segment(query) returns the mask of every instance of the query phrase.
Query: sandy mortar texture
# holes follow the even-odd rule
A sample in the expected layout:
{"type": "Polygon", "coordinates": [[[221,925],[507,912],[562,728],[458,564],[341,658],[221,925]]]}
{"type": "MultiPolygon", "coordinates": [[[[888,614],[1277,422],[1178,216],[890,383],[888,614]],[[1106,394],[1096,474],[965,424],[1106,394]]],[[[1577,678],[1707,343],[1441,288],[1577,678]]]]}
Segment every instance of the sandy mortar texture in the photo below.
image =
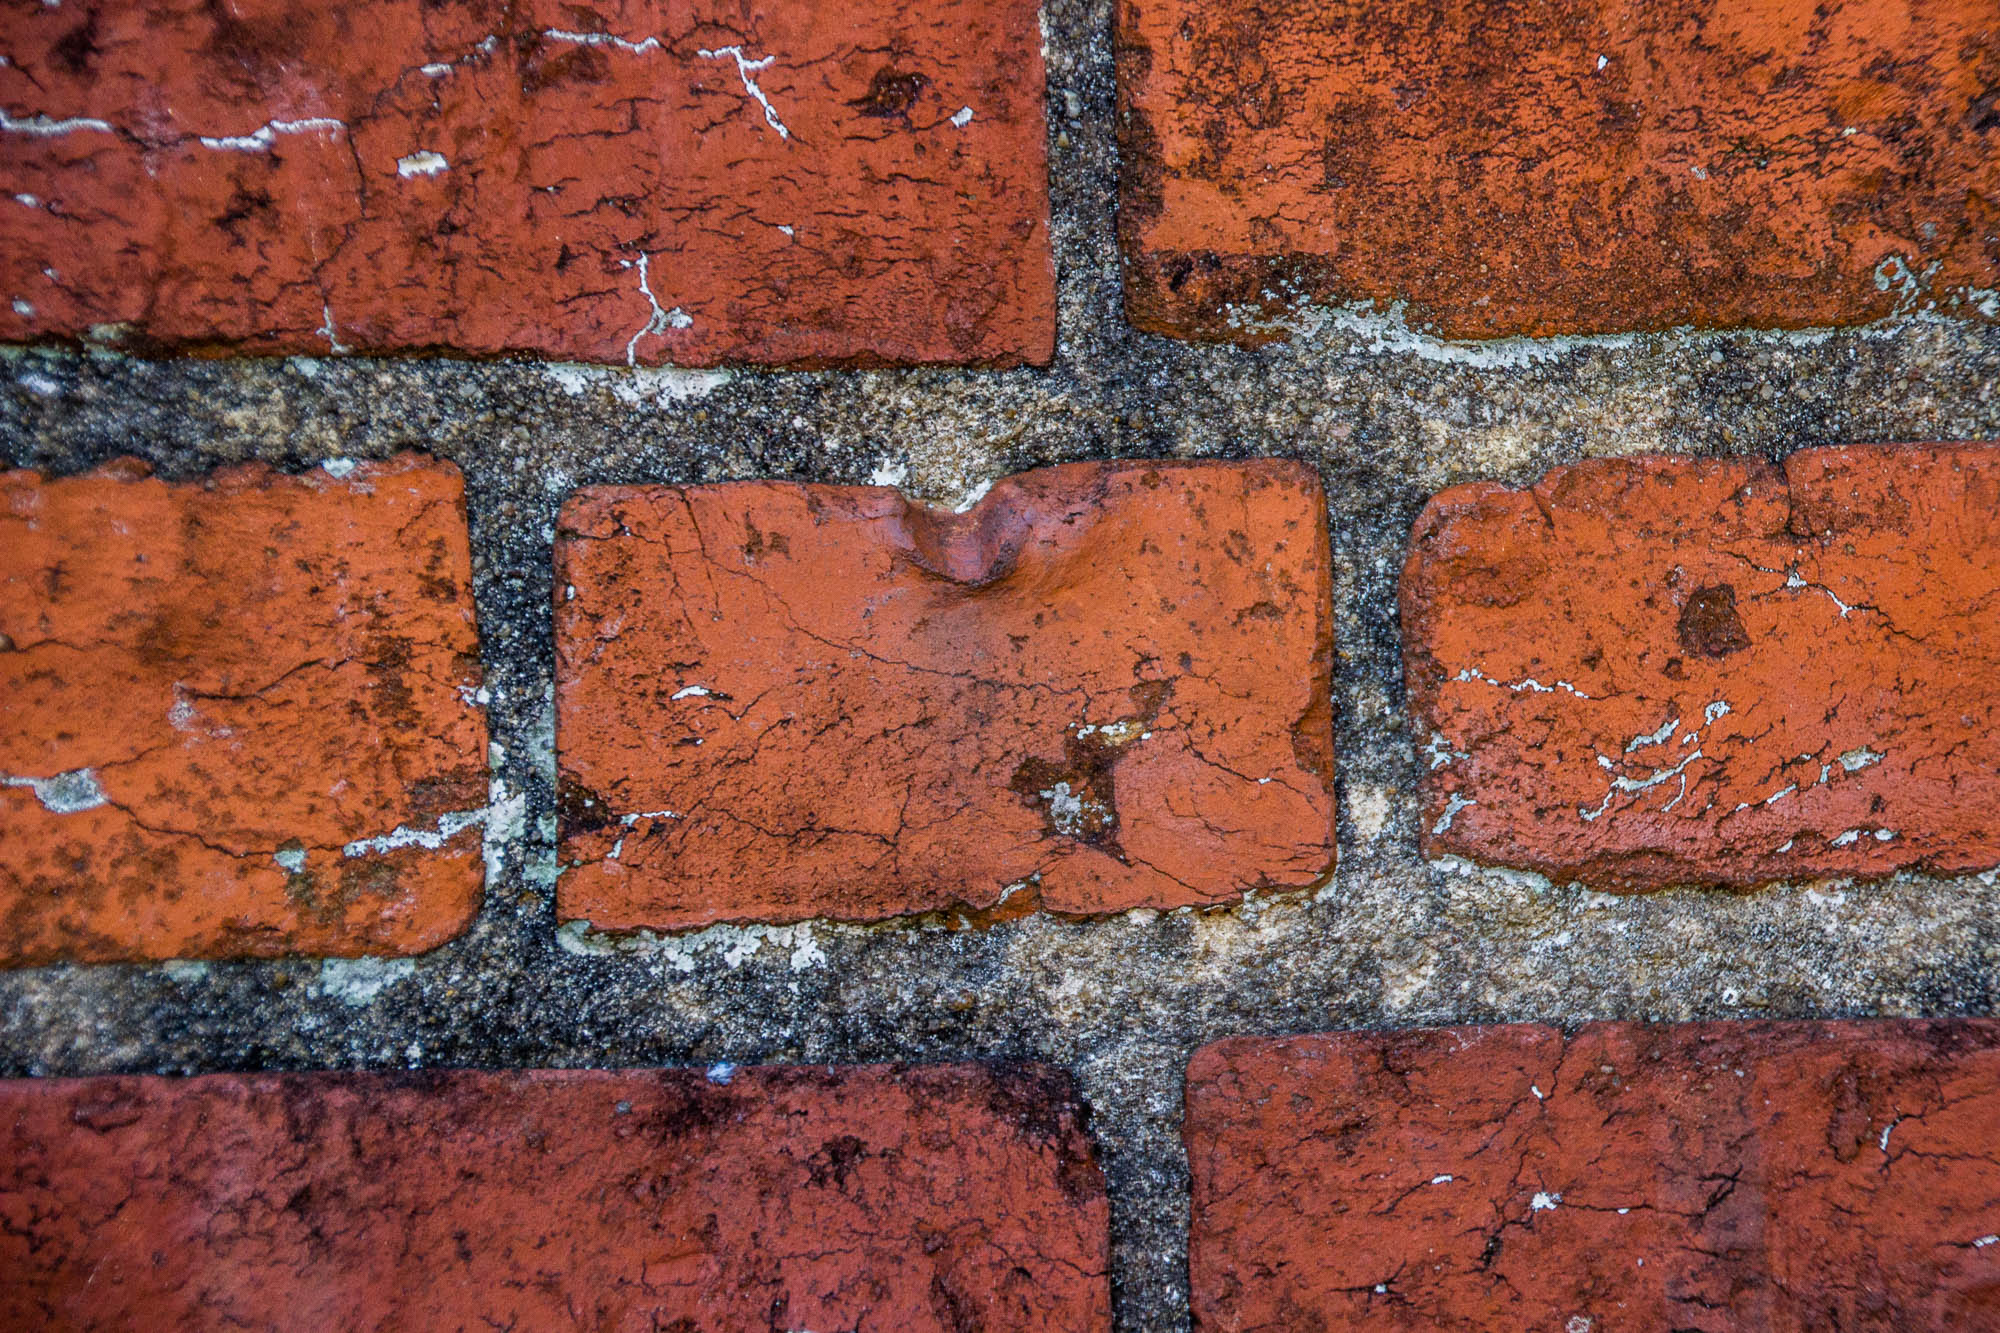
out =
{"type": "Polygon", "coordinates": [[[1101,0],[1049,0],[1044,12],[1061,320],[1056,364],[1047,372],[656,373],[442,360],[146,361],[99,350],[10,350],[0,361],[0,446],[8,462],[70,472],[133,453],[175,478],[251,457],[290,467],[419,447],[466,471],[495,757],[485,908],[465,938],[416,960],[49,968],[0,975],[0,1070],[10,1074],[382,1067],[588,1066],[1034,1057],[1070,1069],[1088,1102],[1111,1188],[1117,1318],[1122,1329],[1185,1327],[1186,1166],[1179,1139],[1182,1070],[1196,1045],[1224,1035],[1471,1021],[1993,1014],[2000,936],[1992,878],[1786,885],[1742,897],[1696,890],[1622,899],[1417,857],[1417,759],[1404,721],[1394,594],[1412,518],[1436,488],[1481,477],[1521,484],[1576,458],[1660,450],[1772,457],[1824,442],[2000,438],[2000,325],[1909,314],[1846,332],[1693,334],[1454,347],[1428,342],[1378,315],[1306,310],[1294,341],[1251,351],[1138,336],[1123,323],[1115,240],[1116,153],[1109,6],[1101,0]],[[551,528],[562,496],[579,484],[773,477],[848,483],[895,479],[914,495],[951,505],[1002,474],[1067,459],[1264,455],[1306,459],[1326,480],[1335,563],[1341,869],[1320,891],[1214,913],[1139,913],[1084,923],[1034,917],[971,932],[943,923],[714,929],[669,940],[612,941],[556,931],[550,613],[551,528]]]}

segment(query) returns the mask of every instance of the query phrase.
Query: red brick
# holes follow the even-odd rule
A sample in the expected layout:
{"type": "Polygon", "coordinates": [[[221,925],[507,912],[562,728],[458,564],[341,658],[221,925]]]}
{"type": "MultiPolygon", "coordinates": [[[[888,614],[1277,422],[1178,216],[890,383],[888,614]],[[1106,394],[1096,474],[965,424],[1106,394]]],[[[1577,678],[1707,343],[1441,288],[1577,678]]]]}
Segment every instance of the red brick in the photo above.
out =
{"type": "Polygon", "coordinates": [[[1064,1082],[1046,1070],[967,1067],[760,1069],[716,1083],[693,1071],[225,1075],[186,1080],[107,1078],[0,1083],[0,1271],[0,1323],[9,1328],[510,1329],[1108,1329],[1107,1211],[1099,1172],[1064,1082]]]}
{"type": "Polygon", "coordinates": [[[1123,222],[1130,318],[1149,331],[1254,340],[1283,335],[1266,317],[1297,301],[1406,303],[1410,324],[1453,338],[1699,327],[1842,325],[1871,320],[1918,301],[1963,314],[2000,282],[2000,4],[1993,0],[1556,0],[1536,5],[1392,0],[1274,7],[1260,0],[1120,0],[1118,11],[1123,132],[1123,222]]]}
{"type": "Polygon", "coordinates": [[[409,455],[287,477],[259,464],[221,471],[202,484],[166,485],[131,463],[59,480],[28,471],[0,473],[0,965],[209,957],[418,952],[460,933],[477,909],[482,885],[481,824],[488,797],[484,722],[461,477],[453,466],[409,455]]]}
{"type": "Polygon", "coordinates": [[[1406,680],[1420,755],[1428,767],[1421,826],[1426,855],[1453,854],[1626,891],[1687,882],[1740,886],[1823,875],[1878,876],[1906,868],[1953,874],[2000,864],[2000,638],[2000,448],[1970,446],[1814,448],[1777,467],[1758,461],[1661,457],[1592,461],[1552,471],[1529,491],[1478,483],[1440,493],[1418,519],[1402,588],[1406,680]]]}
{"type": "Polygon", "coordinates": [[[1199,1051],[1189,1069],[1186,1133],[1193,1179],[1191,1276],[1196,1323],[1204,1329],[1683,1331],[1993,1330],[2000,1322],[2000,1163],[1992,1128],[2000,1112],[2000,1023],[1965,1021],[1589,1026],[1567,1040],[1545,1026],[1512,1026],[1225,1041],[1199,1051]]]}
{"type": "Polygon", "coordinates": [[[111,324],[127,346],[193,350],[526,352],[594,362],[1046,362],[1054,330],[1039,34],[1033,0],[669,5],[658,0],[342,4],[326,0],[99,0],[53,7],[8,0],[9,63],[0,68],[0,204],[0,282],[15,304],[0,310],[0,338],[74,337],[111,324]]]}
{"type": "Polygon", "coordinates": [[[558,735],[563,825],[560,915],[606,928],[689,927],[720,920],[863,919],[952,907],[1091,913],[1227,901],[1252,888],[1303,888],[1333,864],[1330,571],[1322,491],[1303,465],[1265,460],[1242,464],[1068,464],[1005,479],[963,516],[913,505],[892,489],[766,483],[586,489],[564,508],[557,540],[558,735]]]}

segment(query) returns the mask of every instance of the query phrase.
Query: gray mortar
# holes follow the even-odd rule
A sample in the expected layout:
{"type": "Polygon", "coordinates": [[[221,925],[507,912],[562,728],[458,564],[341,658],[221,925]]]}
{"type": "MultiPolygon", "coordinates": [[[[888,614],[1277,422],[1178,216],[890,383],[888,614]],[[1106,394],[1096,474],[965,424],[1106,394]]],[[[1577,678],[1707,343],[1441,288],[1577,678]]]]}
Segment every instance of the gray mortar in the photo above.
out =
{"type": "Polygon", "coordinates": [[[8,1073],[1038,1058],[1070,1069],[1087,1101],[1111,1186],[1117,1316],[1121,1329],[1185,1328],[1186,1167],[1178,1136],[1182,1069],[1194,1046],[1226,1034],[1471,1021],[1994,1013],[1997,890],[1978,879],[1790,886],[1744,896],[1682,891],[1622,900],[1500,873],[1427,865],[1416,855],[1416,759],[1403,721],[1395,593],[1410,520],[1434,489],[1479,477],[1522,483],[1578,457],[1656,450],[1771,456],[1826,442],[2000,437],[2000,326],[1923,318],[1841,334],[1674,334],[1595,344],[1536,344],[1489,367],[1390,349],[1333,323],[1290,345],[1247,350],[1138,337],[1123,325],[1114,234],[1115,155],[1109,6],[1102,0],[1048,0],[1049,117],[1061,307],[1058,361],[1049,372],[739,373],[704,396],[670,397],[688,378],[442,360],[143,361],[100,351],[16,351],[0,361],[0,446],[7,460],[69,473],[128,452],[179,478],[246,457],[287,465],[421,447],[465,469],[499,779],[527,808],[472,932],[411,964],[298,962],[35,969],[0,976],[0,1069],[8,1073]],[[549,537],[558,502],[576,484],[779,477],[850,483],[902,466],[912,493],[951,502],[982,480],[1042,463],[1113,456],[1295,456],[1320,466],[1328,486],[1337,572],[1341,870],[1321,894],[1205,915],[1136,913],[1092,924],[1033,918],[980,931],[812,926],[767,937],[725,929],[647,949],[578,952],[558,940],[554,911],[549,537]]]}

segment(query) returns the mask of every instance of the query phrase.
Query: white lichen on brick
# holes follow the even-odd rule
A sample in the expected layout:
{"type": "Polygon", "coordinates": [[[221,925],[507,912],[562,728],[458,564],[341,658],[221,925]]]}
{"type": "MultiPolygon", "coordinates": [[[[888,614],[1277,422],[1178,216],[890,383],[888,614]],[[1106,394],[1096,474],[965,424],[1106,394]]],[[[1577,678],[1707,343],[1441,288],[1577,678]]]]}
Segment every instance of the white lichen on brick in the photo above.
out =
{"type": "Polygon", "coordinates": [[[691,327],[694,320],[678,306],[671,309],[663,308],[650,286],[649,275],[650,255],[641,252],[636,261],[622,261],[626,267],[636,266],[638,273],[638,287],[650,306],[650,313],[646,322],[630,339],[627,346],[627,366],[636,367],[636,349],[641,339],[691,327]]]}
{"type": "MultiPolygon", "coordinates": [[[[1643,792],[1678,777],[1683,777],[1680,793],[1684,795],[1686,787],[1684,776],[1685,769],[1696,760],[1704,757],[1704,752],[1698,748],[1671,767],[1656,769],[1641,779],[1615,774],[1604,798],[1595,809],[1579,808],[1579,815],[1586,821],[1592,821],[1602,816],[1618,793],[1636,793],[1643,792]]],[[[1607,756],[1599,755],[1599,763],[1608,769],[1612,764],[1607,756]]]]}
{"type": "Polygon", "coordinates": [[[1428,767],[1433,771],[1454,762],[1470,758],[1470,752],[1453,749],[1450,743],[1440,732],[1433,731],[1423,753],[1429,760],[1428,767]]]}
{"type": "Polygon", "coordinates": [[[1624,750],[1628,755],[1639,749],[1660,744],[1671,738],[1680,726],[1681,718],[1678,714],[1653,731],[1636,736],[1625,745],[1624,750]]]}
{"type": "Polygon", "coordinates": [[[574,44],[614,48],[635,54],[644,54],[651,51],[663,49],[663,45],[655,35],[636,41],[606,33],[547,29],[542,34],[545,38],[574,44]]]}
{"type": "Polygon", "coordinates": [[[1440,835],[1450,830],[1458,813],[1477,804],[1476,800],[1467,798],[1458,792],[1449,793],[1445,810],[1434,823],[1431,830],[1433,835],[1440,835]]]}
{"type": "Polygon", "coordinates": [[[209,149],[229,151],[266,151],[273,147],[279,136],[318,132],[345,133],[348,127],[344,121],[323,116],[293,120],[273,119],[246,135],[197,136],[198,142],[209,149]]]}
{"type": "Polygon", "coordinates": [[[39,137],[53,137],[79,132],[114,133],[114,127],[106,121],[90,117],[75,117],[55,119],[43,114],[36,114],[21,118],[17,118],[0,109],[0,131],[39,137]]]}
{"type": "Polygon", "coordinates": [[[1820,584],[1808,582],[1795,567],[1787,571],[1787,577],[1784,587],[1789,590],[1810,590],[1820,593],[1833,602],[1838,609],[1841,618],[1846,619],[1854,608],[1839,597],[1830,589],[1820,584]]]}
{"type": "Polygon", "coordinates": [[[422,176],[434,176],[448,170],[448,160],[439,153],[429,150],[419,150],[397,159],[397,172],[399,177],[408,178],[422,176]]]}
{"type": "Polygon", "coordinates": [[[1048,803],[1049,822],[1056,831],[1066,836],[1077,836],[1087,831],[1085,798],[1073,791],[1067,781],[1058,781],[1051,788],[1039,790],[1038,795],[1048,803]]]}
{"type": "Polygon", "coordinates": [[[0,785],[31,789],[39,803],[50,813],[59,814],[79,813],[108,804],[108,798],[99,784],[94,770],[88,767],[59,773],[47,778],[8,776],[0,779],[0,785]]]}
{"type": "Polygon", "coordinates": [[[1867,744],[1848,751],[1838,756],[1838,762],[1846,772],[1855,772],[1878,763],[1886,756],[1882,753],[1874,751],[1867,744]]]}
{"type": "Polygon", "coordinates": [[[340,341],[337,335],[335,318],[329,303],[322,303],[323,324],[315,331],[327,341],[330,351],[336,354],[344,354],[350,349],[340,341]]]}
{"type": "Polygon", "coordinates": [[[791,132],[781,120],[772,104],[752,75],[769,67],[776,61],[776,55],[769,55],[756,60],[748,57],[739,44],[712,49],[701,48],[696,54],[707,59],[733,58],[745,92],[758,103],[762,109],[765,121],[779,136],[781,140],[789,140],[791,132]]]}
{"type": "MultiPolygon", "coordinates": [[[[433,827],[426,828],[403,825],[384,834],[352,840],[343,845],[343,854],[350,858],[379,854],[409,847],[439,850],[467,829],[486,824],[495,811],[491,807],[449,812],[439,816],[433,827]]],[[[499,790],[504,803],[505,786],[496,779],[492,785],[499,790]]],[[[514,798],[524,806],[522,798],[514,798]]]]}
{"type": "Polygon", "coordinates": [[[1502,681],[1486,675],[1476,667],[1466,667],[1450,679],[1459,682],[1480,682],[1515,692],[1552,693],[1560,691],[1588,701],[1592,696],[1582,691],[1566,680],[1558,680],[1552,685],[1546,685],[1531,676],[1517,681],[1502,681]]]}
{"type": "Polygon", "coordinates": [[[1077,727],[1074,734],[1081,740],[1095,736],[1103,746],[1122,747],[1134,741],[1150,738],[1151,732],[1146,730],[1144,722],[1134,719],[1123,719],[1115,722],[1100,724],[1084,724],[1077,727]]]}

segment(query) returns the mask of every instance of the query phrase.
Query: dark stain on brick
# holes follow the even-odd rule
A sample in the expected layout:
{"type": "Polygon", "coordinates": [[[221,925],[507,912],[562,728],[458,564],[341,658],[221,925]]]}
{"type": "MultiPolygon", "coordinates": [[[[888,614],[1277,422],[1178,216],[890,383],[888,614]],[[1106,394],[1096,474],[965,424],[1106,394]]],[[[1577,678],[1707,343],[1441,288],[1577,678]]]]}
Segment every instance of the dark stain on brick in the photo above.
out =
{"type": "Polygon", "coordinates": [[[808,1184],[822,1188],[830,1186],[844,1193],[850,1179],[864,1159],[870,1155],[866,1145],[858,1136],[842,1135],[826,1141],[819,1150],[807,1159],[808,1184]]]}
{"type": "Polygon", "coordinates": [[[557,801],[559,827],[564,838],[608,827],[617,820],[617,814],[600,795],[566,773],[559,775],[557,801]]]}
{"type": "Polygon", "coordinates": [[[921,72],[905,72],[886,65],[875,71],[866,94],[847,103],[862,115],[874,118],[908,120],[911,112],[933,80],[921,72]]]}
{"type": "Polygon", "coordinates": [[[70,74],[79,76],[87,74],[100,50],[97,43],[98,22],[96,13],[92,11],[84,21],[51,46],[50,54],[61,67],[70,74]]]}
{"type": "Polygon", "coordinates": [[[1706,658],[1720,658],[1749,647],[1751,641],[1739,614],[1735,589],[1730,583],[1699,587],[1691,595],[1681,611],[1677,628],[1678,640],[1687,651],[1706,658]]]}
{"type": "Polygon", "coordinates": [[[742,547],[745,558],[753,563],[768,554],[789,554],[790,547],[788,538],[782,533],[765,534],[746,514],[745,521],[746,539],[742,547]]]}

